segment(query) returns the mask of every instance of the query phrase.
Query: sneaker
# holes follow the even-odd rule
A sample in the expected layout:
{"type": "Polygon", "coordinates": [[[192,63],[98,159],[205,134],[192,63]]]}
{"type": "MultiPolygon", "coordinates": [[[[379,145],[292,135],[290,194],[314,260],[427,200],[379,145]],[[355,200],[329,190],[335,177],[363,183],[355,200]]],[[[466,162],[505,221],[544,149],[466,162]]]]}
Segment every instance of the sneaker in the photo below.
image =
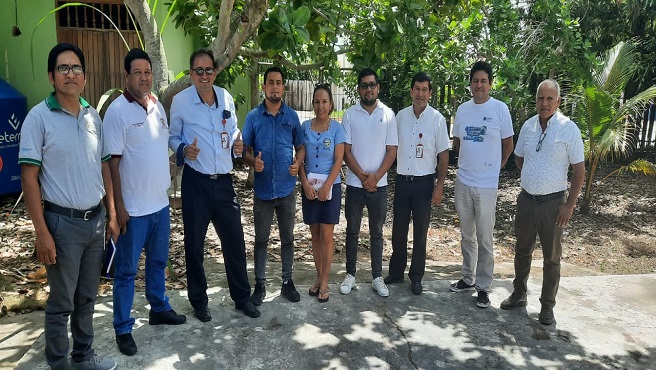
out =
{"type": "Polygon", "coordinates": [[[86,360],[80,362],[72,361],[72,369],[81,370],[114,370],[117,366],[117,362],[113,360],[105,358],[96,354],[86,360]]]}
{"type": "Polygon", "coordinates": [[[449,289],[453,292],[471,291],[475,290],[475,286],[465,283],[463,279],[461,279],[455,283],[451,284],[449,289]]]}
{"type": "Polygon", "coordinates": [[[479,291],[478,294],[476,301],[476,305],[480,308],[486,308],[490,306],[490,302],[488,294],[486,291],[479,291]]]}
{"type": "Polygon", "coordinates": [[[543,304],[538,318],[540,323],[543,325],[551,325],[556,323],[556,322],[552,308],[543,304]]]}
{"type": "Polygon", "coordinates": [[[514,291],[508,298],[501,302],[500,307],[501,309],[508,310],[514,309],[519,307],[523,307],[527,306],[527,299],[526,295],[520,294],[516,294],[514,291]]]}
{"type": "Polygon", "coordinates": [[[343,282],[340,286],[340,293],[343,294],[349,294],[351,291],[355,286],[355,277],[352,275],[347,273],[343,282]]]}
{"type": "Polygon", "coordinates": [[[263,282],[257,282],[254,288],[254,291],[251,297],[251,300],[253,304],[257,306],[261,305],[266,294],[265,286],[263,282]]]}
{"type": "Polygon", "coordinates": [[[288,279],[287,281],[283,282],[281,290],[281,295],[285,297],[291,302],[298,302],[300,299],[300,295],[295,286],[292,280],[293,279],[288,279]]]}
{"type": "Polygon", "coordinates": [[[372,280],[372,288],[377,292],[379,296],[384,297],[388,297],[389,295],[389,291],[382,277],[382,276],[376,278],[372,280]]]}
{"type": "Polygon", "coordinates": [[[186,316],[181,314],[177,314],[172,308],[171,310],[160,312],[153,312],[152,309],[149,313],[149,325],[158,325],[162,324],[173,325],[178,325],[182,324],[186,322],[186,316]]]}
{"type": "Polygon", "coordinates": [[[130,332],[125,334],[117,335],[116,338],[116,342],[121,353],[128,356],[133,356],[137,351],[137,347],[135,342],[130,332]]]}

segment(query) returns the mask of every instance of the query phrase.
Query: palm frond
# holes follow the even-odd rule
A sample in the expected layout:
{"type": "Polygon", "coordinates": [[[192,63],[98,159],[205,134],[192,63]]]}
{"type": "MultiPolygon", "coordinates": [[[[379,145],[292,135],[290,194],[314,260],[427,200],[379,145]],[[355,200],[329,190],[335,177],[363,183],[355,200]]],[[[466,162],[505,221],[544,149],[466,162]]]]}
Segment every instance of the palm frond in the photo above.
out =
{"type": "Polygon", "coordinates": [[[637,159],[627,165],[623,166],[616,170],[610,173],[602,179],[602,181],[614,174],[622,174],[628,172],[636,173],[640,173],[647,176],[656,176],[656,165],[653,163],[643,159],[637,159]]]}
{"type": "Polygon", "coordinates": [[[639,56],[633,43],[629,42],[621,42],[605,53],[601,60],[603,62],[599,69],[593,73],[596,84],[603,90],[608,92],[613,95],[621,95],[628,82],[635,72],[639,61],[639,56]]]}

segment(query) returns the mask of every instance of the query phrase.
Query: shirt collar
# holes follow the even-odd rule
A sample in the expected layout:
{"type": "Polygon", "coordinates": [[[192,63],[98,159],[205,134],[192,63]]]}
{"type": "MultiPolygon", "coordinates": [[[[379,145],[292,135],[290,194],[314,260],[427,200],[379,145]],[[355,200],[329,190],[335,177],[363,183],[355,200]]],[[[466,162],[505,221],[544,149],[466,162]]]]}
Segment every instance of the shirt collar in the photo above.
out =
{"type": "MultiPolygon", "coordinates": [[[[266,104],[264,100],[263,100],[261,104],[258,107],[261,115],[271,115],[266,108],[266,104]]],[[[283,113],[281,114],[285,114],[286,110],[286,104],[283,102],[281,102],[281,106],[278,112],[278,114],[283,113]]]]}
{"type": "MultiPolygon", "coordinates": [[[[46,104],[51,111],[54,110],[63,110],[63,109],[59,104],[55,97],[55,93],[53,91],[45,100],[46,104]]],[[[80,96],[79,99],[80,105],[85,108],[89,108],[90,106],[91,105],[80,96]]]]}
{"type": "MultiPolygon", "coordinates": [[[[129,91],[127,88],[124,91],[123,95],[129,103],[135,103],[135,102],[141,106],[147,111],[147,107],[142,105],[139,101],[137,101],[129,91]]],[[[149,93],[148,98],[149,98],[151,102],[156,103],[157,101],[153,94],[149,93]]]]}

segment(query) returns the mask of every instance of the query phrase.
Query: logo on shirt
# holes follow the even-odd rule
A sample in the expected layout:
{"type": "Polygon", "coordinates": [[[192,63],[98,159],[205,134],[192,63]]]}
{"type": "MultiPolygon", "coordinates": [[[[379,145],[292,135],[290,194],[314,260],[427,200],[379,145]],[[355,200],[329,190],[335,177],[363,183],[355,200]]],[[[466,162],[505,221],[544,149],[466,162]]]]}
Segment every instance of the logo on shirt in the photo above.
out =
{"type": "Polygon", "coordinates": [[[483,119],[484,122],[492,122],[493,118],[491,117],[484,116],[483,119]]]}
{"type": "Polygon", "coordinates": [[[325,138],[323,141],[324,150],[330,150],[331,146],[331,140],[329,138],[325,138]]]}
{"type": "Polygon", "coordinates": [[[144,122],[136,122],[138,123],[133,123],[132,126],[135,127],[140,127],[144,125],[144,122]]]}
{"type": "Polygon", "coordinates": [[[465,128],[466,134],[463,138],[463,140],[469,140],[475,142],[482,142],[484,141],[484,137],[486,133],[487,127],[485,126],[480,127],[474,126],[466,126],[465,128]]]}
{"type": "Polygon", "coordinates": [[[163,118],[160,118],[160,121],[162,129],[167,129],[166,123],[165,122],[163,118]]]}
{"type": "Polygon", "coordinates": [[[88,120],[85,124],[86,131],[95,136],[97,136],[96,128],[93,122],[89,121],[88,120]]]}

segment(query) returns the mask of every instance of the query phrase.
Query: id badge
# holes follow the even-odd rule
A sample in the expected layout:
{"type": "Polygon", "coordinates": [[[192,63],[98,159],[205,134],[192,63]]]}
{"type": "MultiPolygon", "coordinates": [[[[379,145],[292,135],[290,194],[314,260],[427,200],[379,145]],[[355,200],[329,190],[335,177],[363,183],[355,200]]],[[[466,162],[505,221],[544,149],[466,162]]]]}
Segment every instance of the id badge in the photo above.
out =
{"type": "Polygon", "coordinates": [[[221,133],[221,144],[223,149],[227,149],[229,146],[229,138],[228,133],[224,131],[224,132],[221,133]]]}
{"type": "Polygon", "coordinates": [[[424,149],[422,144],[418,144],[416,147],[416,158],[423,158],[424,150],[424,149]]]}

